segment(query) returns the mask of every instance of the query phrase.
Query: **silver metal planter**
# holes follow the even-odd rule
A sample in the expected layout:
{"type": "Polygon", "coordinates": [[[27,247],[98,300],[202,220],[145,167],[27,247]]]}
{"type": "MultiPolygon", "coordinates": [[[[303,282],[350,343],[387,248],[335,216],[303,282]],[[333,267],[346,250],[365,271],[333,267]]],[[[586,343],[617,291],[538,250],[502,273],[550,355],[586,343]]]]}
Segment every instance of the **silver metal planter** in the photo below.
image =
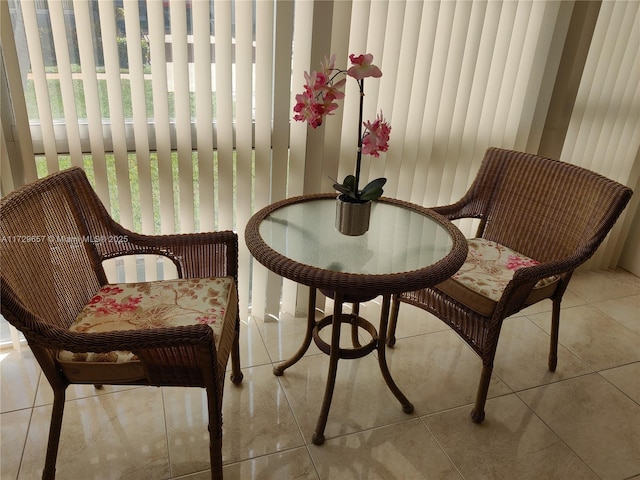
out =
{"type": "Polygon", "coordinates": [[[342,194],[337,197],[336,204],[336,215],[335,226],[338,231],[344,235],[355,236],[362,235],[368,231],[369,225],[371,207],[372,201],[358,202],[345,200],[346,196],[342,194]]]}

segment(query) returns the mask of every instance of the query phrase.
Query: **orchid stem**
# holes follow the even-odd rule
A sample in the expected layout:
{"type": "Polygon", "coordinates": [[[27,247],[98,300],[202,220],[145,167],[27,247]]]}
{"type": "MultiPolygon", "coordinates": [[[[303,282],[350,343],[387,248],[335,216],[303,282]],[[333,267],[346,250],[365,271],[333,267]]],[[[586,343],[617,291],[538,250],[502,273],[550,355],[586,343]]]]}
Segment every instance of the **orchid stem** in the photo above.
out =
{"type": "Polygon", "coordinates": [[[360,173],[362,153],[362,136],[363,114],[364,92],[364,79],[358,81],[360,92],[359,118],[358,127],[358,145],[356,165],[355,178],[355,186],[354,184],[355,192],[355,198],[359,200],[359,187],[360,173]]]}

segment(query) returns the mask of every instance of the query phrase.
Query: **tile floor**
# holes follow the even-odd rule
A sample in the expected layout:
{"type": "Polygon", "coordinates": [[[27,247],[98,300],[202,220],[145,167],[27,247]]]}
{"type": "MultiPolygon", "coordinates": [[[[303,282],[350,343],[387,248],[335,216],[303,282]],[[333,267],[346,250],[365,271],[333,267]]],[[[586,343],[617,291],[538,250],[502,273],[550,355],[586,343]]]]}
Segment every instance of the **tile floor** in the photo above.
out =
{"type": "MultiPolygon", "coordinates": [[[[472,424],[469,415],[481,366],[479,359],[459,338],[435,318],[406,305],[401,308],[397,346],[388,350],[389,367],[398,385],[415,405],[414,414],[405,414],[384,384],[373,356],[339,363],[336,389],[322,447],[313,445],[311,439],[322,397],[328,360],[314,345],[305,357],[281,377],[272,375],[272,365],[297,350],[305,320],[284,315],[280,321],[263,322],[253,319],[243,326],[242,338],[244,381],[239,388],[227,382],[224,401],[224,479],[640,479],[640,279],[624,271],[576,273],[565,298],[561,323],[559,361],[556,373],[546,371],[550,302],[536,306],[505,322],[483,425],[472,424]]],[[[204,395],[200,389],[107,387],[98,393],[91,387],[69,388],[58,463],[58,479],[208,479],[208,439],[204,417],[204,395]]],[[[21,351],[1,350],[1,480],[39,478],[43,463],[53,394],[26,346],[21,351]]],[[[363,317],[376,315],[376,301],[362,307],[363,317]]]]}

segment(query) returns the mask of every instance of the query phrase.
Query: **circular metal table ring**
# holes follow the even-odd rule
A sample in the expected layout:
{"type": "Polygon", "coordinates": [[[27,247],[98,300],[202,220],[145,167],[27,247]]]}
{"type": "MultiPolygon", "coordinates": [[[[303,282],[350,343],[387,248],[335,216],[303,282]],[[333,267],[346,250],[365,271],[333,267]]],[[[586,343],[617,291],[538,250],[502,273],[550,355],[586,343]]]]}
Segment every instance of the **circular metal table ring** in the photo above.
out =
{"type": "MultiPolygon", "coordinates": [[[[338,353],[339,358],[346,359],[353,359],[360,358],[372,352],[377,347],[378,333],[374,325],[363,318],[352,314],[341,314],[340,323],[355,325],[369,333],[371,337],[370,342],[364,345],[357,345],[352,348],[339,348],[338,353]]],[[[323,340],[320,336],[320,331],[324,328],[333,324],[333,315],[329,315],[318,321],[313,329],[313,340],[321,351],[329,356],[331,352],[331,345],[323,340]]]]}

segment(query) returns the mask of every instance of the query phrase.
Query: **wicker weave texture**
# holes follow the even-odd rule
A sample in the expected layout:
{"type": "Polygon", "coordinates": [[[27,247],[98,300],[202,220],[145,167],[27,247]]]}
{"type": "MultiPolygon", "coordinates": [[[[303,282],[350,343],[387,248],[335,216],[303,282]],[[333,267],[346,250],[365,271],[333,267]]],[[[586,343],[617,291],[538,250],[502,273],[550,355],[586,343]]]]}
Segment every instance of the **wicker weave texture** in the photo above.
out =
{"type": "Polygon", "coordinates": [[[453,243],[452,251],[441,260],[434,264],[417,270],[383,275],[379,274],[357,274],[328,270],[298,263],[277,252],[266,243],[259,232],[260,223],[274,211],[291,204],[310,201],[335,198],[335,194],[316,194],[290,198],[270,205],[257,212],[249,221],[245,230],[245,240],[250,251],[255,258],[273,272],[299,283],[324,290],[341,292],[364,297],[398,293],[436,284],[448,278],[459,269],[466,257],[467,251],[466,241],[460,230],[443,217],[433,211],[404,201],[383,197],[377,201],[416,211],[437,221],[451,236],[453,243]]]}
{"type": "Polygon", "coordinates": [[[69,383],[56,363],[56,350],[62,349],[74,352],[108,352],[118,350],[132,351],[141,359],[147,378],[141,384],[155,385],[205,387],[207,392],[210,424],[212,477],[221,478],[222,395],[225,370],[230,354],[233,362],[232,380],[237,383],[242,379],[239,364],[238,336],[239,330],[237,291],[230,307],[236,324],[219,339],[217,350],[212,329],[205,324],[144,330],[85,333],[70,332],[68,328],[87,302],[108,281],[101,263],[107,259],[125,255],[146,254],[164,255],[174,263],[181,278],[232,276],[237,286],[238,262],[238,237],[233,231],[192,234],[155,236],[142,235],[123,228],[110,217],[81,169],[73,168],[49,176],[15,191],[0,200],[0,290],[3,316],[24,334],[54,391],[54,408],[44,478],[53,478],[64,400],[64,391],[69,383]]]}
{"type": "Polygon", "coordinates": [[[475,421],[482,421],[490,376],[503,320],[527,306],[526,300],[535,284],[546,277],[559,276],[558,286],[550,297],[553,302],[552,328],[549,367],[554,370],[557,359],[557,340],[561,299],[574,270],[594,254],[626,206],[633,193],[631,189],[594,172],[577,166],[527,153],[490,147],[486,152],[476,177],[466,194],[455,204],[432,208],[450,220],[465,218],[480,219],[477,236],[499,243],[540,262],[540,264],[519,269],[505,289],[492,316],[485,317],[445,294],[436,287],[405,293],[397,297],[393,307],[391,324],[395,325],[399,305],[398,300],[423,308],[436,316],[456,331],[481,357],[484,367],[473,415],[475,421]]]}

